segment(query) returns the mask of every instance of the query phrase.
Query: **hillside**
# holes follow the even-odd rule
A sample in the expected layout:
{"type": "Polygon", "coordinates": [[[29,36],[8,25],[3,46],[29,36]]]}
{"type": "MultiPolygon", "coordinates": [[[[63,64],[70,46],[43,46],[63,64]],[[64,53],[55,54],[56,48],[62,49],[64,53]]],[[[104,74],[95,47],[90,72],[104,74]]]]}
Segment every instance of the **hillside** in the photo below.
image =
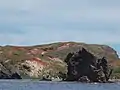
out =
{"type": "Polygon", "coordinates": [[[54,78],[58,78],[57,76],[61,74],[59,73],[66,74],[67,72],[66,66],[67,68],[67,66],[64,60],[66,58],[67,54],[71,52],[75,52],[79,50],[79,49],[83,47],[89,51],[91,53],[98,58],[100,58],[104,56],[106,57],[110,64],[112,64],[115,68],[120,66],[120,62],[116,51],[112,48],[106,45],[87,44],[84,43],[68,42],[58,42],[60,43],[55,43],[43,45],[29,46],[1,46],[0,49],[0,55],[1,71],[3,71],[3,67],[12,72],[12,73],[16,72],[19,73],[22,78],[36,78],[43,79],[43,77],[46,77],[50,79],[54,77],[54,78]]]}

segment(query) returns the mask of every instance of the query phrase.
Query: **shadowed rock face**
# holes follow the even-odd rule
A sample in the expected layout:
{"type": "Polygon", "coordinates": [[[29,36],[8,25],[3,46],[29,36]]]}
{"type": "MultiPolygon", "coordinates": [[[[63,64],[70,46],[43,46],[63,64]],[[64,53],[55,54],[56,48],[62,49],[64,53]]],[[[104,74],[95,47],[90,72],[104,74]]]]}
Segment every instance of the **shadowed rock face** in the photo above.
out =
{"type": "Polygon", "coordinates": [[[12,71],[2,63],[0,65],[0,79],[23,79],[21,77],[17,72],[13,71],[12,71]]]}
{"type": "Polygon", "coordinates": [[[9,73],[9,74],[2,71],[0,71],[0,79],[22,79],[20,75],[17,73],[9,73]]]}
{"type": "Polygon", "coordinates": [[[109,68],[107,60],[103,57],[102,59],[98,59],[97,61],[97,58],[86,50],[87,49],[81,48],[83,49],[78,52],[74,53],[69,53],[65,60],[66,64],[67,62],[68,68],[67,79],[65,80],[70,81],[79,81],[84,82],[82,81],[91,82],[106,82],[108,81],[110,76],[112,72],[113,71],[109,69],[111,68],[109,68]]]}

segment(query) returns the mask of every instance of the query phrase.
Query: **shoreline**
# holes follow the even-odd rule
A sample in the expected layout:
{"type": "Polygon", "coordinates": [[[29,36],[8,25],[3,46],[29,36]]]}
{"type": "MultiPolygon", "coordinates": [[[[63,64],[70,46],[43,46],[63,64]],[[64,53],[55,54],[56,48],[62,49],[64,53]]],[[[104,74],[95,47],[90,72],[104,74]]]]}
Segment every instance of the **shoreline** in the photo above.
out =
{"type": "Polygon", "coordinates": [[[120,79],[112,79],[108,80],[111,82],[120,82],[120,79]]]}
{"type": "MultiPolygon", "coordinates": [[[[74,82],[70,81],[72,82],[68,81],[41,81],[38,79],[0,79],[0,82],[4,81],[5,82],[34,82],[47,83],[72,83],[76,84],[74,83],[79,84],[77,83],[89,84],[89,82],[88,83],[86,82],[82,82],[72,81],[74,82]]],[[[109,81],[104,83],[104,84],[111,83],[116,83],[120,82],[120,79],[110,79],[109,81]]],[[[99,82],[92,82],[90,84],[102,84],[99,82]]]]}

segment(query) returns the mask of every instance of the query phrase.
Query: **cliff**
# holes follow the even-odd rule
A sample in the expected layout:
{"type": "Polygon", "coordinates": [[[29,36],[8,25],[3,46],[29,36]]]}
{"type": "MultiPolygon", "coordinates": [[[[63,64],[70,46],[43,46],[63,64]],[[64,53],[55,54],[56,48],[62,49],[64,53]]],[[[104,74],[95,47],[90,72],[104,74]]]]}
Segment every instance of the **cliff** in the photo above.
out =
{"type": "Polygon", "coordinates": [[[115,67],[120,65],[118,56],[116,51],[112,48],[106,45],[87,44],[84,43],[68,42],[58,42],[60,43],[55,43],[43,45],[29,46],[1,46],[0,49],[0,62],[3,66],[1,67],[6,69],[1,69],[1,70],[4,74],[6,70],[8,70],[12,72],[11,74],[12,76],[12,73],[16,73],[22,77],[23,78],[38,78],[42,80],[43,79],[53,80],[57,79],[61,80],[63,76],[67,74],[67,65],[64,60],[65,60],[66,56],[71,52],[75,52],[82,48],[82,47],[84,48],[96,57],[99,58],[101,58],[105,56],[109,63],[115,67]]]}

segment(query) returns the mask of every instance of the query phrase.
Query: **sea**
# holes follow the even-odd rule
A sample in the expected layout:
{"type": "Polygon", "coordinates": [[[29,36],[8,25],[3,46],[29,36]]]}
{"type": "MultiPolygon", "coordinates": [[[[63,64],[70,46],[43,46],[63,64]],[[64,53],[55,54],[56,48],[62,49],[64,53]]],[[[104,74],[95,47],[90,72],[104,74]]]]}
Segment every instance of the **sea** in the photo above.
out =
{"type": "Polygon", "coordinates": [[[86,83],[70,82],[48,82],[50,81],[46,82],[47,81],[43,82],[45,81],[40,82],[42,81],[25,80],[0,80],[0,90],[120,90],[120,84],[119,82],[113,83],[86,83]]]}

